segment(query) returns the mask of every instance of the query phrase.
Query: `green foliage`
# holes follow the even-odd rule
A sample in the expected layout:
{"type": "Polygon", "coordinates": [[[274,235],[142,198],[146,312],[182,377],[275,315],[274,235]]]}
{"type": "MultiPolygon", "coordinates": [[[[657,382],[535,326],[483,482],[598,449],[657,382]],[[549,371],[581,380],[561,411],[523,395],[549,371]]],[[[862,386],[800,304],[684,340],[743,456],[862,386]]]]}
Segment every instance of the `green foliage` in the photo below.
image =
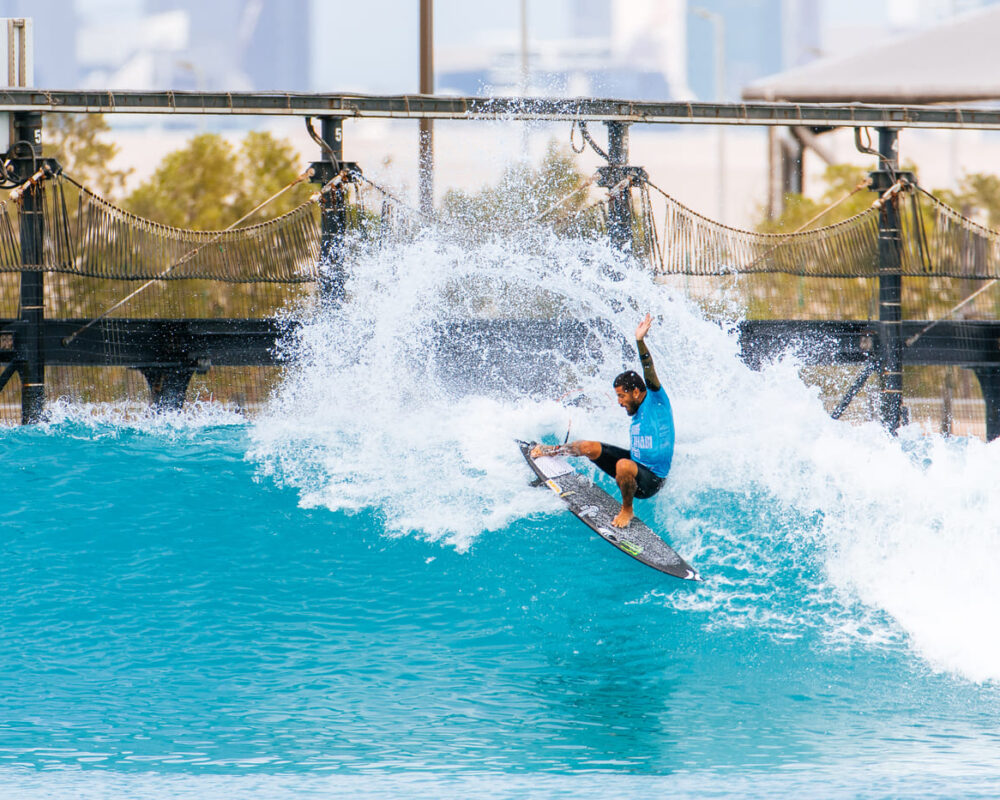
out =
{"type": "MultiPolygon", "coordinates": [[[[250,131],[245,137],[237,152],[237,166],[240,185],[234,205],[235,209],[241,216],[270,198],[297,178],[307,165],[288,140],[275,138],[271,133],[250,131]]],[[[307,181],[303,181],[256,213],[246,224],[273,218],[298,206],[309,198],[319,187],[307,181]]]]}
{"type": "Polygon", "coordinates": [[[823,176],[825,187],[821,196],[815,200],[800,194],[785,194],[785,207],[781,215],[771,220],[762,220],[757,227],[762,233],[786,233],[830,225],[856,215],[870,207],[875,198],[872,193],[864,188],[856,191],[857,187],[864,184],[868,177],[866,168],[845,164],[827,166],[823,176]],[[824,210],[836,204],[840,204],[820,216],[824,210]]]}
{"type": "Polygon", "coordinates": [[[125,207],[137,215],[171,226],[204,230],[222,229],[237,219],[231,209],[238,188],[236,159],[231,145],[218,134],[204,133],[193,138],[186,147],[168,154],[162,161],[152,176],[135,189],[126,199],[125,207]]]}
{"type": "Polygon", "coordinates": [[[987,226],[995,229],[1000,227],[1000,176],[983,173],[971,173],[963,176],[956,191],[946,190],[935,190],[934,194],[945,203],[959,211],[965,216],[973,218],[983,216],[987,226]]]}
{"type": "Polygon", "coordinates": [[[118,145],[103,139],[112,130],[102,114],[52,114],[45,118],[45,143],[43,149],[43,156],[56,159],[66,173],[98,194],[110,199],[120,194],[124,189],[126,179],[132,170],[118,170],[110,168],[110,164],[119,151],[118,145]]]}
{"type": "Polygon", "coordinates": [[[587,179],[578,169],[572,155],[559,148],[555,142],[550,142],[540,164],[536,168],[522,162],[507,168],[496,185],[485,187],[474,194],[452,189],[444,195],[442,213],[445,219],[458,227],[476,241],[496,234],[513,233],[537,220],[562,233],[579,234],[584,232],[573,218],[589,203],[587,192],[582,190],[587,179]],[[577,189],[582,189],[557,207],[551,208],[577,189]]]}
{"type": "MultiPolygon", "coordinates": [[[[249,133],[237,147],[214,133],[194,137],[184,147],[166,156],[152,177],[135,189],[121,204],[141,216],[175,227],[211,230],[225,228],[299,177],[303,163],[289,142],[265,133],[249,133]]],[[[278,287],[263,283],[228,283],[206,280],[156,283],[122,308],[115,316],[158,317],[185,316],[267,316],[308,289],[304,284],[278,287]]],[[[107,163],[118,150],[99,138],[110,129],[100,117],[55,115],[57,120],[68,120],[55,126],[46,154],[54,156],[74,178],[105,197],[122,190],[127,173],[107,169],[107,163]]],[[[56,315],[87,318],[112,306],[135,287],[122,282],[62,273],[49,274],[46,288],[59,310],[56,315]]],[[[317,188],[303,180],[241,224],[248,225],[283,214],[305,201],[317,188]]],[[[114,259],[121,263],[142,258],[142,253],[125,251],[123,241],[106,240],[101,234],[93,238],[88,248],[88,259],[114,259]]],[[[73,187],[64,187],[68,197],[69,229],[74,232],[77,207],[73,187]]]]}
{"type": "MultiPolygon", "coordinates": [[[[300,174],[302,161],[290,143],[265,132],[250,132],[237,149],[219,134],[205,133],[193,137],[186,146],[167,155],[151,177],[138,186],[126,199],[124,207],[138,215],[170,226],[198,230],[220,230],[228,227],[289,184],[300,174]]],[[[316,188],[304,181],[274,200],[240,225],[246,225],[276,217],[304,202],[316,188]]]]}
{"type": "MultiPolygon", "coordinates": [[[[871,280],[864,278],[813,278],[790,274],[772,273],[744,277],[743,285],[748,319],[787,318],[823,319],[830,318],[866,318],[870,316],[871,280]]],[[[785,206],[781,215],[773,219],[761,219],[756,228],[763,233],[789,233],[819,228],[837,223],[861,213],[870,208],[877,196],[867,188],[868,170],[854,165],[839,164],[826,167],[823,177],[823,191],[817,199],[798,194],[785,194],[785,206]]]]}

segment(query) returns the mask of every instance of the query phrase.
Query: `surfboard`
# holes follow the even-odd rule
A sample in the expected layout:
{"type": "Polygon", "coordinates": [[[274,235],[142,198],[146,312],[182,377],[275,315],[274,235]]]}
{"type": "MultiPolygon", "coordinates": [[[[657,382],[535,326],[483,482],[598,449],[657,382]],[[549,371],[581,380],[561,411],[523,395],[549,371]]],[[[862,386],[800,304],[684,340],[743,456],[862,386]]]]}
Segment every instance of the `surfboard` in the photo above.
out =
{"type": "Polygon", "coordinates": [[[616,528],[611,524],[621,507],[621,503],[572,467],[568,459],[560,456],[540,456],[532,459],[531,452],[536,443],[518,441],[523,456],[537,477],[536,483],[556,493],[574,515],[602,538],[626,554],[646,565],[672,576],[685,580],[701,581],[698,572],[689,565],[659,536],[636,516],[625,528],[616,528]]]}

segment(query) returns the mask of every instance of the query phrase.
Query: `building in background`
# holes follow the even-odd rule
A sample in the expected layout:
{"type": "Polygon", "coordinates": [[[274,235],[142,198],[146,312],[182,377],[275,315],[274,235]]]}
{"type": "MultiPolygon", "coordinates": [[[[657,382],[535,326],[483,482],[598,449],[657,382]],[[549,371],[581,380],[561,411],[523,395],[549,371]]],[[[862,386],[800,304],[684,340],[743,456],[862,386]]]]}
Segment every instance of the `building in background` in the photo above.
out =
{"type": "MultiPolygon", "coordinates": [[[[335,3],[330,0],[0,0],[0,15],[34,17],[36,85],[53,88],[130,89],[340,91],[402,93],[416,91],[417,53],[416,0],[367,0],[362,4],[335,3]]],[[[721,15],[725,24],[725,84],[729,100],[737,100],[744,85],[824,56],[843,55],[1000,0],[528,0],[530,94],[563,96],[598,95],[654,100],[715,99],[715,41],[712,23],[694,13],[697,8],[721,15]]],[[[437,90],[463,94],[514,93],[521,91],[520,0],[498,0],[481,6],[461,0],[435,0],[437,90]]]]}
{"type": "MultiPolygon", "coordinates": [[[[881,0],[877,3],[870,0],[824,0],[822,7],[822,31],[820,51],[821,57],[834,57],[851,55],[880,44],[891,38],[915,32],[938,24],[948,19],[994,4],[998,0],[881,0]]],[[[801,63],[785,64],[786,69],[804,65],[801,63]]]]}
{"type": "MultiPolygon", "coordinates": [[[[566,7],[567,23],[559,36],[530,29],[528,55],[529,95],[566,96],[596,95],[652,100],[689,99],[686,70],[686,48],[684,23],[687,0],[570,0],[566,7]]],[[[437,48],[438,84],[440,90],[468,95],[497,94],[518,94],[522,91],[520,38],[516,26],[502,31],[481,31],[466,43],[447,45],[437,48]]]]}
{"type": "Polygon", "coordinates": [[[80,33],[80,44],[90,57],[80,65],[90,69],[84,78],[88,87],[108,86],[112,88],[202,90],[269,90],[306,91],[309,87],[309,0],[213,0],[209,2],[194,0],[147,0],[138,4],[141,13],[123,22],[132,35],[124,37],[133,44],[128,55],[112,63],[100,63],[99,48],[93,48],[93,40],[106,38],[107,20],[103,14],[95,13],[80,33]]]}
{"type": "Polygon", "coordinates": [[[804,65],[818,58],[822,53],[822,3],[817,0],[782,0],[781,19],[782,42],[781,46],[783,69],[804,65]]]}
{"type": "MultiPolygon", "coordinates": [[[[738,101],[744,86],[765,76],[802,66],[823,57],[846,55],[883,43],[890,38],[931,27],[953,17],[996,3],[1000,0],[689,0],[689,11],[699,8],[721,15],[727,32],[725,50],[727,101],[738,101]]],[[[715,100],[714,51],[712,24],[690,12],[687,18],[688,59],[686,69],[694,95],[701,100],[715,100]]]]}
{"type": "Polygon", "coordinates": [[[77,49],[76,36],[78,21],[75,4],[53,0],[0,0],[0,17],[33,17],[34,53],[34,77],[36,86],[57,89],[74,89],[80,86],[80,73],[76,53],[77,49]]]}
{"type": "Polygon", "coordinates": [[[40,87],[139,90],[310,90],[310,19],[313,0],[49,0],[0,0],[0,16],[28,16],[34,19],[36,85],[40,87]]]}
{"type": "Polygon", "coordinates": [[[803,50],[800,43],[818,41],[818,14],[803,13],[802,9],[817,7],[820,0],[798,0],[794,2],[779,0],[691,0],[686,23],[688,46],[687,72],[691,77],[691,87],[697,99],[707,101],[716,101],[715,48],[715,32],[711,22],[694,14],[694,9],[702,9],[721,16],[725,25],[725,71],[726,101],[738,99],[742,85],[763,75],[771,74],[784,68],[788,55],[797,58],[808,57],[808,50],[803,50]],[[785,37],[787,23],[793,23],[795,30],[794,37],[785,37]],[[793,53],[786,54],[787,39],[793,39],[796,45],[793,53]],[[817,27],[815,32],[806,28],[811,21],[817,27]]]}

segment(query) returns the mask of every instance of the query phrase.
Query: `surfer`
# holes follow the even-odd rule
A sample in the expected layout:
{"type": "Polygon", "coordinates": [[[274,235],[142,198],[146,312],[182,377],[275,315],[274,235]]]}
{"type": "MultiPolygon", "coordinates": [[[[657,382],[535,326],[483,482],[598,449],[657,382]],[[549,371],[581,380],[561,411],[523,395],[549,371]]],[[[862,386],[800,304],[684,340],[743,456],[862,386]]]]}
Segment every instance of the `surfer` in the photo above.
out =
{"type": "Polygon", "coordinates": [[[613,383],[618,402],[632,419],[630,426],[631,450],[595,441],[576,441],[560,446],[537,445],[530,455],[566,455],[587,457],[600,469],[615,479],[621,493],[622,507],[611,523],[618,528],[626,527],[634,517],[633,498],[644,499],[654,496],[663,485],[671,464],[675,437],[672,411],[669,399],[656,375],[652,357],[644,340],[653,320],[648,313],[637,327],[635,334],[639,356],[645,380],[634,371],[626,371],[617,376],[613,383]]]}

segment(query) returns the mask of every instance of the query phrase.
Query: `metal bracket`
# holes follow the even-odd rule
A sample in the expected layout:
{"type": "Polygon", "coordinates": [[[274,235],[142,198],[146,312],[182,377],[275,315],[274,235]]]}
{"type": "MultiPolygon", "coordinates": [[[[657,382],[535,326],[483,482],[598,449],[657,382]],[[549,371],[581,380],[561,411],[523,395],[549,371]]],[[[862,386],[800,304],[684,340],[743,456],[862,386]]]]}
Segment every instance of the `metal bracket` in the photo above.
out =
{"type": "Polygon", "coordinates": [[[339,163],[339,170],[335,168],[333,164],[327,160],[312,162],[310,166],[314,172],[309,182],[321,185],[325,185],[335,178],[337,174],[341,171],[345,173],[345,182],[350,183],[356,183],[362,171],[357,162],[351,162],[343,161],[339,163]]]}
{"type": "Polygon", "coordinates": [[[648,173],[643,167],[633,166],[609,166],[598,167],[597,171],[600,177],[596,184],[603,188],[613,188],[626,179],[630,179],[633,184],[649,181],[648,173]]]}
{"type": "Polygon", "coordinates": [[[33,159],[30,154],[26,156],[18,151],[19,145],[23,148],[25,142],[15,142],[10,151],[2,156],[2,164],[0,164],[0,181],[9,186],[16,186],[26,183],[41,170],[45,177],[52,177],[62,173],[62,165],[54,158],[41,158],[33,159]]]}
{"type": "Polygon", "coordinates": [[[871,376],[877,372],[878,368],[878,363],[874,358],[864,364],[853,383],[847,390],[844,396],[830,415],[835,420],[840,419],[844,412],[855,397],[860,391],[871,376]]]}
{"type": "Polygon", "coordinates": [[[903,171],[898,171],[892,172],[882,169],[871,171],[869,174],[872,182],[870,187],[873,192],[883,193],[889,189],[900,179],[904,179],[911,184],[915,184],[916,180],[913,172],[903,171]]]}

